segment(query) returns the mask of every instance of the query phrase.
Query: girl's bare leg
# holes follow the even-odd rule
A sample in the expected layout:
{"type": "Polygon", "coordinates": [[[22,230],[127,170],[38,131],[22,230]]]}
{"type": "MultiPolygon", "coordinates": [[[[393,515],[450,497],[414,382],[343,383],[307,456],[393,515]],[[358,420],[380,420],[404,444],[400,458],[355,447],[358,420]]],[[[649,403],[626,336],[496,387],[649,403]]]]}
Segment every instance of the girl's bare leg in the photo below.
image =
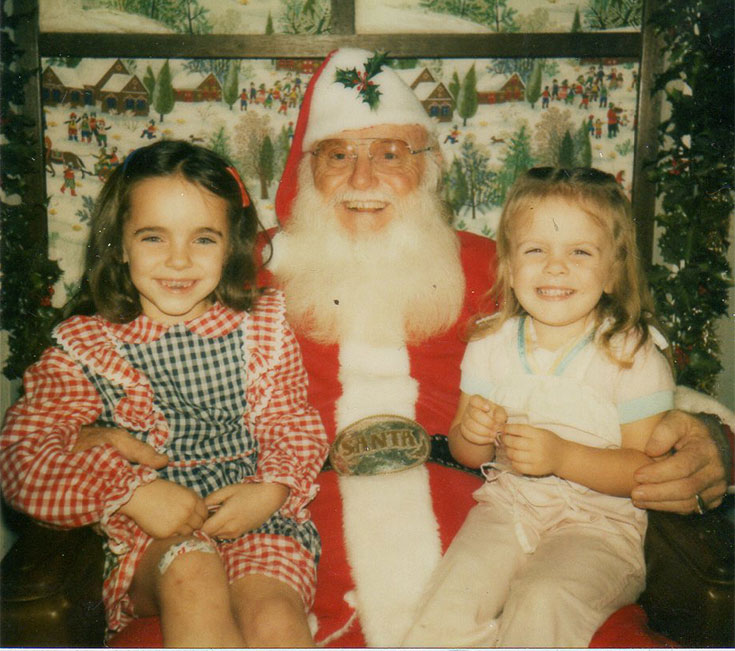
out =
{"type": "Polygon", "coordinates": [[[300,595],[292,588],[282,581],[262,575],[252,574],[239,579],[231,585],[232,604],[246,647],[311,647],[315,646],[308,624],[306,611],[300,595]]]}
{"type": "Polygon", "coordinates": [[[219,555],[215,552],[207,550],[207,545],[198,539],[178,537],[153,542],[146,552],[135,574],[130,590],[130,594],[136,615],[143,616],[160,615],[164,646],[169,647],[241,647],[245,644],[231,610],[228,580],[219,555]]]}

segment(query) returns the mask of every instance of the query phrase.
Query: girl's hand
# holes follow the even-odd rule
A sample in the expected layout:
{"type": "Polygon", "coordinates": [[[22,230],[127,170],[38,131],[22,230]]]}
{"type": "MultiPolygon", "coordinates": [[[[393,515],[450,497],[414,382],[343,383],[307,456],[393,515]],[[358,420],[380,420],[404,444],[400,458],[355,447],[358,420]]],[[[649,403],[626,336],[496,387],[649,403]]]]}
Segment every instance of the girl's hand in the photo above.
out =
{"type": "Polygon", "coordinates": [[[478,445],[487,445],[496,443],[498,436],[502,434],[507,421],[507,412],[501,407],[478,395],[472,395],[463,413],[460,423],[460,435],[469,442],[478,445]]]}
{"type": "Polygon", "coordinates": [[[204,501],[207,507],[216,510],[201,527],[202,531],[215,538],[224,539],[235,538],[262,525],[281,507],[288,497],[289,489],[284,485],[276,483],[245,483],[230,485],[216,491],[207,496],[204,501]]]}
{"type": "Polygon", "coordinates": [[[139,486],[134,492],[130,500],[117,511],[133,519],[144,532],[156,539],[166,538],[176,535],[188,535],[201,528],[207,517],[208,511],[204,502],[195,491],[164,479],[157,479],[150,483],[139,486]]]}
{"type": "Polygon", "coordinates": [[[507,455],[511,462],[513,469],[525,475],[538,476],[553,474],[558,474],[558,469],[564,454],[565,441],[551,431],[522,424],[507,424],[505,428],[503,442],[506,448],[507,455]]]}

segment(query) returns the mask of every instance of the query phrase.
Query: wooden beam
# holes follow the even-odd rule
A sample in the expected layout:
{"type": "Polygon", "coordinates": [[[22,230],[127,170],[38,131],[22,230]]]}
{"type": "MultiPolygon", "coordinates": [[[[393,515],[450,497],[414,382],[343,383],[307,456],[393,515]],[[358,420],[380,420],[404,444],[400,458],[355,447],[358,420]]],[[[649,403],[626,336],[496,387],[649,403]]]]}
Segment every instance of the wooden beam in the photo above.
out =
{"type": "Polygon", "coordinates": [[[166,58],[318,58],[339,47],[359,47],[370,50],[386,51],[394,58],[497,58],[538,57],[557,58],[602,57],[639,58],[641,50],[642,35],[637,32],[576,33],[426,34],[397,34],[365,35],[343,34],[315,35],[225,35],[58,33],[40,33],[39,48],[41,56],[166,58]]]}

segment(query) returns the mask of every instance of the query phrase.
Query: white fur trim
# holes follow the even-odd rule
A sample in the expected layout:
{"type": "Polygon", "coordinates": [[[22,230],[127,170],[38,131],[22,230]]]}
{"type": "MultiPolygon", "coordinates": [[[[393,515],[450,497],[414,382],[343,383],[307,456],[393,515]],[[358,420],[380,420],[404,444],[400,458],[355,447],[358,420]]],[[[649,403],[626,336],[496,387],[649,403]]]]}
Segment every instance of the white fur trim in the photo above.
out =
{"type": "Polygon", "coordinates": [[[334,54],[316,81],[309,110],[309,117],[302,145],[302,151],[309,151],[315,142],[345,130],[359,129],[384,124],[419,124],[433,132],[434,125],[415,94],[393,69],[386,66],[370,80],[376,84],[381,93],[378,104],[374,109],[365,103],[356,88],[350,88],[335,80],[337,69],[356,69],[358,73],[364,72],[366,62],[374,54],[365,50],[353,48],[343,48],[334,54]]]}
{"type": "Polygon", "coordinates": [[[345,538],[348,559],[357,590],[357,608],[365,638],[369,646],[394,647],[400,644],[414,618],[417,604],[428,581],[441,556],[441,548],[436,519],[433,511],[427,467],[421,466],[402,472],[370,477],[340,477],[339,482],[343,501],[345,538]]]}
{"type": "Polygon", "coordinates": [[[694,413],[702,412],[712,414],[720,418],[720,420],[735,432],[735,414],[726,407],[713,398],[705,394],[688,387],[680,385],[676,387],[674,398],[675,408],[694,413]]]}
{"type": "MultiPolygon", "coordinates": [[[[369,646],[397,646],[407,631],[424,587],[442,554],[437,521],[434,515],[427,468],[422,466],[398,473],[371,477],[341,477],[339,483],[343,504],[343,518],[346,551],[356,588],[357,606],[363,632],[369,646]]],[[[410,363],[407,348],[383,348],[344,342],[340,348],[340,377],[343,393],[338,401],[336,414],[338,429],[368,415],[393,414],[414,418],[419,383],[410,376],[410,363]]]]}
{"type": "Polygon", "coordinates": [[[340,373],[339,378],[343,393],[337,405],[336,417],[339,430],[364,417],[379,414],[393,414],[411,418],[415,417],[415,405],[418,395],[418,385],[415,379],[410,377],[410,367],[407,349],[403,347],[398,348],[378,347],[356,343],[343,343],[339,349],[340,373]]]}

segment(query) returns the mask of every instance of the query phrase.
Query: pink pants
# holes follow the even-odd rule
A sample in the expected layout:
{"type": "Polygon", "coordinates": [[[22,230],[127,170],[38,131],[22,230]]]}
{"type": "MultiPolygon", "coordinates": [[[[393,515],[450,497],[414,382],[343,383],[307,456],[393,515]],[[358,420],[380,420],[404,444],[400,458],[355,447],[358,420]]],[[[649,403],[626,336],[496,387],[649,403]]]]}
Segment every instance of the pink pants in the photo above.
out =
{"type": "Polygon", "coordinates": [[[473,508],[433,575],[418,609],[416,619],[402,645],[413,647],[586,647],[594,633],[610,614],[622,606],[635,601],[646,584],[641,544],[633,537],[590,526],[587,522],[574,522],[574,514],[547,527],[538,522],[531,524],[541,533],[533,552],[524,551],[517,532],[518,512],[511,498],[498,486],[497,500],[480,503],[473,508]]]}

